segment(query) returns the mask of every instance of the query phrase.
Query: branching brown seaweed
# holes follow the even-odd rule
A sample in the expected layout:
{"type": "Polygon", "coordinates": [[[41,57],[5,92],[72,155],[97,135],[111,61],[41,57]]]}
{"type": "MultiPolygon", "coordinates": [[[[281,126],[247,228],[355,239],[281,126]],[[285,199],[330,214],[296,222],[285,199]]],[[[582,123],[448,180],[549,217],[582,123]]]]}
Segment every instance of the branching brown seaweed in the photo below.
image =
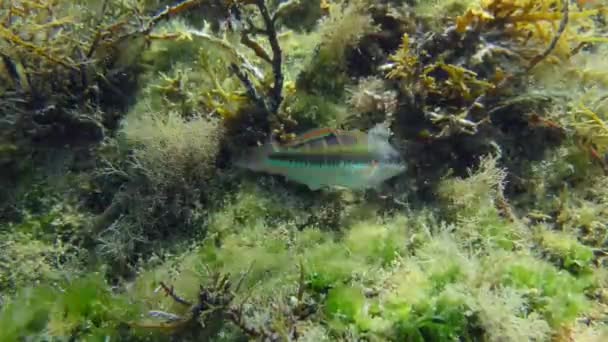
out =
{"type": "Polygon", "coordinates": [[[253,324],[248,317],[252,314],[251,309],[245,308],[254,306],[249,302],[249,295],[242,298],[239,303],[234,303],[245,279],[249,272],[243,273],[234,286],[230,280],[230,274],[213,273],[210,286],[201,286],[197,302],[193,303],[181,297],[175,293],[173,288],[161,282],[159,286],[163,291],[177,303],[189,308],[185,317],[160,311],[149,311],[150,316],[166,320],[162,323],[152,323],[132,322],[131,327],[138,328],[162,330],[177,335],[197,324],[199,328],[214,327],[213,321],[226,321],[231,322],[250,338],[260,339],[266,341],[297,340],[298,334],[297,323],[314,314],[317,309],[315,305],[304,300],[305,290],[304,266],[300,263],[300,273],[298,289],[294,297],[295,305],[287,305],[275,304],[275,319],[279,320],[278,316],[282,316],[281,323],[276,324],[271,320],[262,324],[253,324]]]}
{"type": "Polygon", "coordinates": [[[244,5],[252,3],[257,7],[264,22],[264,29],[258,28],[251,20],[247,20],[248,27],[243,30],[241,34],[241,42],[253,50],[258,57],[272,65],[274,83],[269,93],[268,101],[260,97],[256,92],[248,78],[235,63],[231,67],[247,88],[250,97],[270,114],[276,114],[277,111],[282,101],[283,76],[282,67],[282,53],[277,38],[277,33],[274,24],[280,12],[278,10],[271,15],[264,0],[255,0],[253,1],[241,1],[244,5]],[[249,37],[255,35],[262,34],[266,36],[270,44],[272,52],[272,57],[258,44],[249,37]]]}

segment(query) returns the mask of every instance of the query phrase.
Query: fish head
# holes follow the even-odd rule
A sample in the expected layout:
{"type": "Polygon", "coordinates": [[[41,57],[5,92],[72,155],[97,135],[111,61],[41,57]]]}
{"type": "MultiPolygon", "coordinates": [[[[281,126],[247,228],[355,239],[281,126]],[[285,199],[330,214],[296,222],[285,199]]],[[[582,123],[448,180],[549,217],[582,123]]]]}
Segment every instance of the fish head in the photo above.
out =
{"type": "Polygon", "coordinates": [[[392,134],[387,124],[385,123],[379,123],[374,126],[367,134],[367,141],[369,152],[379,155],[379,158],[383,160],[392,160],[399,159],[400,155],[398,151],[390,144],[389,139],[392,134]]]}
{"type": "Polygon", "coordinates": [[[394,177],[405,171],[407,167],[404,159],[400,152],[391,145],[388,140],[390,136],[390,132],[387,126],[383,124],[377,124],[368,134],[368,144],[369,150],[374,157],[375,165],[369,179],[371,184],[379,184],[386,180],[394,177]]]}

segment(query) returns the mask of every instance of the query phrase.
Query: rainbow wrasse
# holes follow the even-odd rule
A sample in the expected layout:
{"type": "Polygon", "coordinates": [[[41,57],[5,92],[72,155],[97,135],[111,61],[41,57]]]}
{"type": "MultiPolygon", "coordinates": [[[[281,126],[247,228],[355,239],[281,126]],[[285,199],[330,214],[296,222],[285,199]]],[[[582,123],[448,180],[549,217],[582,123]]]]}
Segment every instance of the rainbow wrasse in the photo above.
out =
{"type": "Polygon", "coordinates": [[[243,157],[236,161],[237,166],[260,172],[285,176],[287,179],[307,185],[312,190],[317,190],[324,187],[338,187],[354,189],[362,189],[376,187],[386,180],[395,176],[405,171],[406,165],[398,152],[388,141],[390,134],[388,128],[379,123],[367,133],[356,131],[344,131],[327,128],[322,128],[307,132],[297,137],[287,144],[279,144],[272,141],[251,150],[243,157]]]}

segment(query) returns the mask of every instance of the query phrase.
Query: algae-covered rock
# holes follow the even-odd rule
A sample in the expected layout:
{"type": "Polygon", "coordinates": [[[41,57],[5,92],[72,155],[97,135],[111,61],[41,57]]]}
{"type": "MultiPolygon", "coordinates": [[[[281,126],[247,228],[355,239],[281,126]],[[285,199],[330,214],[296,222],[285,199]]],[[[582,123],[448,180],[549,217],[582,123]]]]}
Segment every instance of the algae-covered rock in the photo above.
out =
{"type": "MultiPolygon", "coordinates": [[[[608,273],[606,254],[608,207],[608,101],[606,97],[606,5],[600,2],[549,0],[320,1],[275,0],[83,1],[8,1],[0,5],[0,341],[28,340],[395,341],[542,341],[605,340],[608,273]],[[407,171],[371,190],[327,189],[312,191],[278,177],[235,169],[232,161],[246,149],[269,142],[290,146],[295,135],[320,127],[300,139],[324,145],[302,152],[305,161],[328,166],[360,161],[358,153],[345,155],[334,129],[366,131],[382,122],[394,133],[389,139],[407,165],[407,171]]],[[[355,171],[374,173],[374,167],[355,171]]]]}

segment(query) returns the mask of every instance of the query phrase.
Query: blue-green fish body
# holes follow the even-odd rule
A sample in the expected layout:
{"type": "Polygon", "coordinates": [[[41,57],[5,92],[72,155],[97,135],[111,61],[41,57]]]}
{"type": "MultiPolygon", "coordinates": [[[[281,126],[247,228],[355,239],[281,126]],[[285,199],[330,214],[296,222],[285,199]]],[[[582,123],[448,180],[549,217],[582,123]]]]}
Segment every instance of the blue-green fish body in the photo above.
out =
{"type": "Polygon", "coordinates": [[[340,187],[354,189],[362,189],[376,187],[386,180],[395,176],[405,171],[406,166],[397,150],[388,143],[389,133],[387,128],[382,125],[377,125],[367,133],[356,131],[343,131],[326,128],[317,129],[303,134],[288,144],[282,145],[271,141],[264,145],[251,150],[248,155],[238,161],[236,165],[256,171],[285,176],[287,179],[307,185],[312,190],[317,190],[324,187],[340,187]]]}

